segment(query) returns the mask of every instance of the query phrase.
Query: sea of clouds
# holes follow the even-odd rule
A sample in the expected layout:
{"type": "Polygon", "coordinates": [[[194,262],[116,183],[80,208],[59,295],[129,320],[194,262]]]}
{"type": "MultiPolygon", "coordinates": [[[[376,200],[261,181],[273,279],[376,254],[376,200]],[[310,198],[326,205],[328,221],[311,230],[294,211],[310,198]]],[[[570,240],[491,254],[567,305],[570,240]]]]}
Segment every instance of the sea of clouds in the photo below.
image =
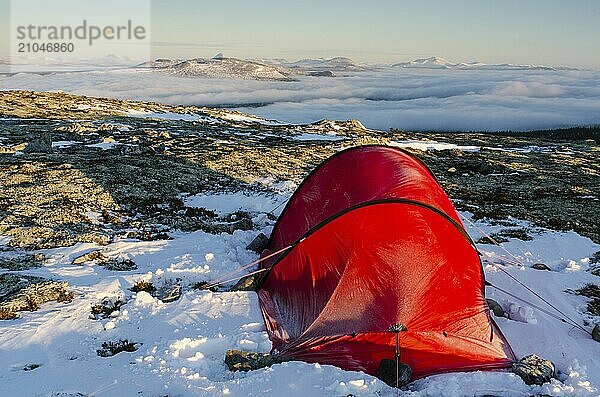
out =
{"type": "Polygon", "coordinates": [[[369,128],[386,130],[393,127],[410,130],[525,130],[594,125],[600,125],[600,72],[588,70],[502,70],[418,69],[383,67],[361,72],[344,73],[334,78],[301,76],[298,81],[290,82],[194,78],[178,77],[151,70],[129,69],[41,74],[25,73],[0,75],[0,89],[58,90],[78,94],[191,105],[232,105],[241,110],[267,118],[287,122],[302,123],[325,119],[358,119],[369,128]]]}

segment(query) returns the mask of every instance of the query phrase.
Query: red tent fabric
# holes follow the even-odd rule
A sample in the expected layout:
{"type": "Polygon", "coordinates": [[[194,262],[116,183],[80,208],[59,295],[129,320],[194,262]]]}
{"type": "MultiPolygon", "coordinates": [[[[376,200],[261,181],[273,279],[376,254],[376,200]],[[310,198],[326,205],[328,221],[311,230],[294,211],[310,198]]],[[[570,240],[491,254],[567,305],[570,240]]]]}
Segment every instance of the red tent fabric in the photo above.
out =
{"type": "Polygon", "coordinates": [[[357,370],[375,374],[382,359],[394,359],[395,334],[387,330],[395,324],[403,324],[408,330],[400,333],[401,360],[412,367],[414,379],[443,372],[507,367],[515,358],[510,346],[491,318],[484,296],[484,275],[478,254],[451,202],[429,169],[417,158],[397,148],[382,146],[360,146],[340,152],[323,163],[308,176],[293,195],[276,223],[263,257],[289,246],[287,250],[264,261],[261,265],[268,269],[258,292],[261,308],[274,349],[284,358],[335,365],[348,370],[357,370]]]}

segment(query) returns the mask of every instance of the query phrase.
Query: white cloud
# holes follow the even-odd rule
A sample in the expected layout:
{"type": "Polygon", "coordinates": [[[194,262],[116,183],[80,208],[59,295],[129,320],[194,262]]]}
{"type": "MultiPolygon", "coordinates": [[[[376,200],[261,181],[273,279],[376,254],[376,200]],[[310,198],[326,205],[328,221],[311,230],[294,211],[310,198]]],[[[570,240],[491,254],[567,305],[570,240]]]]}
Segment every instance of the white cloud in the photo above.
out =
{"type": "Polygon", "coordinates": [[[387,68],[375,71],[355,73],[342,77],[303,77],[297,82],[280,82],[220,79],[182,78],[147,71],[133,70],[57,73],[49,75],[22,74],[0,77],[0,89],[62,90],[78,94],[159,101],[168,103],[201,105],[266,103],[270,105],[243,109],[259,116],[293,122],[306,122],[327,118],[361,120],[367,127],[381,129],[395,128],[427,130],[522,130],[600,124],[600,72],[572,70],[412,70],[387,68]]]}

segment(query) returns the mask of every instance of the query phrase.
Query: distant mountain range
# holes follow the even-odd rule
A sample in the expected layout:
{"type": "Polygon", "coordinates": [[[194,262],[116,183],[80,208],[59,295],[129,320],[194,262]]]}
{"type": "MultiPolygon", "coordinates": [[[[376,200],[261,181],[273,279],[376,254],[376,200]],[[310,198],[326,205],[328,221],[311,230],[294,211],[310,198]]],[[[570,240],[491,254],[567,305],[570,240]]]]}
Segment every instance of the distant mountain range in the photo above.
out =
{"type": "Polygon", "coordinates": [[[335,57],[328,59],[323,58],[311,59],[302,59],[294,62],[280,61],[280,64],[290,68],[299,69],[309,71],[321,71],[325,70],[341,72],[350,71],[364,71],[369,69],[347,57],[335,57]]]}
{"type": "MultiPolygon", "coordinates": [[[[293,81],[302,76],[334,77],[350,73],[378,70],[388,68],[423,69],[494,70],[578,70],[574,68],[526,64],[490,64],[479,62],[452,62],[437,56],[416,59],[411,61],[384,65],[377,65],[357,62],[347,57],[319,58],[309,58],[292,61],[284,59],[256,59],[248,60],[224,56],[220,53],[211,58],[174,59],[168,58],[160,58],[139,64],[133,68],[157,70],[177,76],[188,77],[223,78],[254,80],[293,81]]],[[[97,68],[129,68],[136,63],[130,58],[113,55],[98,58],[80,59],[63,59],[50,57],[40,58],[21,57],[9,59],[0,58],[0,65],[8,65],[26,71],[49,71],[90,70],[97,68]]]]}
{"type": "Polygon", "coordinates": [[[422,58],[390,65],[369,66],[358,63],[349,58],[343,57],[308,59],[303,59],[291,62],[284,59],[268,60],[248,60],[226,57],[220,53],[212,58],[177,59],[161,58],[140,64],[136,68],[154,69],[177,76],[188,77],[223,78],[253,80],[294,81],[300,76],[334,77],[339,74],[372,70],[383,68],[430,69],[490,70],[567,70],[572,68],[522,64],[488,64],[480,62],[458,63],[451,62],[441,57],[422,58]]]}
{"type": "Polygon", "coordinates": [[[432,56],[434,57],[416,59],[412,61],[393,64],[392,67],[409,68],[442,69],[478,69],[497,70],[501,69],[506,70],[568,70],[574,68],[560,67],[554,67],[541,65],[519,64],[512,64],[508,63],[498,64],[488,64],[480,62],[454,63],[440,57],[432,56]]]}
{"type": "Polygon", "coordinates": [[[203,77],[285,81],[293,81],[298,76],[311,76],[334,77],[336,72],[351,72],[364,71],[368,69],[348,58],[343,57],[310,59],[303,59],[292,63],[282,59],[274,60],[247,60],[225,57],[219,53],[214,58],[175,59],[161,58],[140,64],[137,68],[145,68],[158,69],[174,75],[188,77],[203,77]]]}

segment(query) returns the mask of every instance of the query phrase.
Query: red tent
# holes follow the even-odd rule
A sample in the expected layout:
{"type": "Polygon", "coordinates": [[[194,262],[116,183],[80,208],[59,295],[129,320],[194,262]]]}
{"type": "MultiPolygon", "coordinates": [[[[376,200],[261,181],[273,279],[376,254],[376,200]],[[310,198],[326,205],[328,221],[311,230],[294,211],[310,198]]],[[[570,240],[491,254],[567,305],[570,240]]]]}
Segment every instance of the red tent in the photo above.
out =
{"type": "Polygon", "coordinates": [[[276,223],[263,257],[289,246],[287,250],[264,261],[262,266],[269,269],[258,292],[265,323],[275,350],[284,358],[335,365],[342,368],[375,374],[382,359],[394,359],[395,334],[387,330],[395,324],[403,324],[408,330],[400,333],[401,360],[413,368],[413,379],[442,372],[508,367],[515,358],[509,345],[491,318],[484,296],[484,275],[478,254],[451,202],[429,169],[417,158],[397,148],[382,146],[360,146],[337,153],[314,170],[304,181],[293,195],[276,223]]]}

